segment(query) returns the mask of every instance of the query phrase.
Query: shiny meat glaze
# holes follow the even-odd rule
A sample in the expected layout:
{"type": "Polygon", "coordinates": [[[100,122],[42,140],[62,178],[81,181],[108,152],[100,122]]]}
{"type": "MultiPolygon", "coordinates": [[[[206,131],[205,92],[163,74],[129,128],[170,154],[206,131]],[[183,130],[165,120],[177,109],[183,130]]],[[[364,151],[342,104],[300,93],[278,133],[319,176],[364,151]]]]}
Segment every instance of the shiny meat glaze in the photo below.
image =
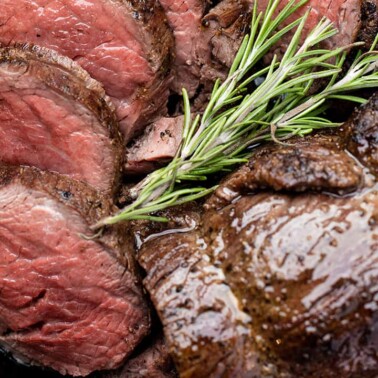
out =
{"type": "Polygon", "coordinates": [[[211,247],[211,262],[225,272],[227,282],[240,300],[240,306],[252,317],[251,326],[253,338],[260,356],[264,363],[267,375],[301,377],[317,377],[322,370],[322,377],[349,377],[357,371],[361,376],[371,370],[378,372],[378,360],[369,352],[378,339],[372,326],[376,315],[378,294],[377,290],[378,276],[375,272],[378,261],[376,254],[378,247],[378,192],[375,188],[350,199],[336,199],[322,195],[303,195],[295,196],[267,193],[244,197],[217,214],[213,214],[205,220],[203,233],[210,236],[208,242],[211,247]],[[355,330],[355,335],[349,333],[355,330]]]}
{"type": "Polygon", "coordinates": [[[156,1],[147,1],[135,0],[131,1],[105,0],[96,1],[68,0],[49,1],[45,0],[19,0],[16,5],[12,0],[0,0],[0,43],[7,45],[14,42],[31,43],[52,49],[76,61],[96,79],[104,85],[106,92],[117,106],[117,113],[122,129],[127,140],[150,117],[164,107],[168,96],[166,76],[170,59],[170,51],[173,41],[170,31],[164,21],[164,15],[156,1]]]}
{"type": "Polygon", "coordinates": [[[108,193],[115,192],[120,172],[122,145],[115,116],[99,83],[90,78],[88,74],[72,61],[49,50],[26,46],[18,48],[0,48],[0,161],[9,164],[24,164],[61,173],[86,182],[95,188],[108,193]]]}
{"type": "Polygon", "coordinates": [[[28,168],[0,168],[0,206],[1,210],[0,229],[0,287],[0,346],[22,361],[53,368],[61,373],[76,376],[84,376],[96,370],[118,368],[132,352],[149,330],[149,311],[136,275],[132,257],[125,235],[125,229],[112,229],[96,240],[87,240],[80,235],[92,235],[88,225],[109,213],[112,208],[108,201],[83,184],[75,182],[61,176],[28,168]]]}
{"type": "Polygon", "coordinates": [[[190,377],[223,376],[226,372],[232,376],[239,376],[241,372],[248,370],[254,362],[249,348],[250,331],[248,327],[250,317],[238,308],[238,301],[227,284],[222,270],[213,265],[201,248],[204,244],[204,240],[195,233],[186,233],[161,236],[145,244],[140,255],[139,262],[148,273],[144,281],[145,286],[151,296],[154,305],[163,323],[166,339],[177,369],[181,377],[185,378],[190,377]],[[250,361],[240,358],[247,355],[250,361]]]}
{"type": "MultiPolygon", "coordinates": [[[[166,337],[180,374],[185,377],[218,377],[337,378],[376,377],[378,370],[377,346],[378,294],[377,256],[378,246],[378,186],[374,175],[345,149],[353,143],[373,134],[378,125],[372,121],[378,112],[375,96],[338,132],[296,139],[291,146],[273,144],[262,147],[246,165],[228,177],[206,204],[200,220],[187,211],[180,215],[179,230],[173,228],[148,236],[140,250],[139,261],[147,273],[145,284],[162,320],[166,337]],[[354,138],[357,131],[361,138],[354,138]]],[[[374,150],[364,149],[365,159],[374,150]]],[[[371,147],[376,145],[370,138],[371,147]]]]}

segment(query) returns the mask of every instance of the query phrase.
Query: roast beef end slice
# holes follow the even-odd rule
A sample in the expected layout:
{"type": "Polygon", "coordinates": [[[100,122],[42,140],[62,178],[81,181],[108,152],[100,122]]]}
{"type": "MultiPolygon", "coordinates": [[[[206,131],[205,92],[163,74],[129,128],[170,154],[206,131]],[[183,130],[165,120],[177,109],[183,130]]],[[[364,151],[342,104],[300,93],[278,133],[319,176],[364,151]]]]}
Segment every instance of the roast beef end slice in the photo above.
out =
{"type": "Polygon", "coordinates": [[[115,115],[101,85],[90,77],[83,69],[68,58],[63,57],[52,51],[34,46],[24,46],[0,49],[0,161],[9,164],[23,164],[57,172],[85,182],[102,191],[112,194],[117,189],[121,163],[122,143],[115,115]]]}

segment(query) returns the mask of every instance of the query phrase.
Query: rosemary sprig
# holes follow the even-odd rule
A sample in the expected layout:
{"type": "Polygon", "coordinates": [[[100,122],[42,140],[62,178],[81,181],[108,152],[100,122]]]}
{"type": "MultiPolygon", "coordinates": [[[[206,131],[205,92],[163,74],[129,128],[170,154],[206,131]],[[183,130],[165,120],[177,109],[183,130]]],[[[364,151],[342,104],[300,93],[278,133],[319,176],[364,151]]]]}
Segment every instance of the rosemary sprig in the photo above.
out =
{"type": "Polygon", "coordinates": [[[309,0],[290,0],[277,17],[272,17],[279,4],[280,0],[270,0],[265,12],[257,13],[257,1],[253,10],[250,34],[244,38],[226,80],[222,83],[218,80],[214,86],[210,100],[203,114],[192,118],[187,92],[183,89],[184,111],[183,141],[175,157],[167,166],[153,172],[131,190],[131,196],[135,201],[113,216],[106,218],[96,224],[93,228],[133,219],[146,219],[165,222],[166,218],[150,215],[161,210],[200,198],[212,192],[217,187],[207,188],[190,184],[194,182],[207,180],[207,176],[216,172],[226,171],[237,164],[246,162],[251,153],[246,148],[265,140],[273,140],[280,142],[295,135],[306,135],[315,129],[339,126],[322,116],[325,109],[327,100],[337,98],[345,99],[359,103],[366,102],[362,98],[349,95],[348,92],[361,88],[378,87],[378,66],[377,53],[373,49],[377,43],[377,39],[368,53],[358,55],[346,74],[339,80],[339,75],[346,57],[346,51],[352,46],[346,46],[332,51],[318,48],[319,43],[337,33],[330,21],[324,17],[300,45],[303,28],[308,16],[308,11],[304,16],[281,28],[284,21],[309,0]],[[253,72],[254,67],[282,36],[296,27],[296,30],[286,52],[279,62],[275,56],[269,67],[253,72]],[[329,78],[328,85],[317,94],[310,95],[309,91],[315,81],[321,78],[329,78]],[[246,89],[256,78],[264,78],[263,82],[251,93],[246,89]]]}

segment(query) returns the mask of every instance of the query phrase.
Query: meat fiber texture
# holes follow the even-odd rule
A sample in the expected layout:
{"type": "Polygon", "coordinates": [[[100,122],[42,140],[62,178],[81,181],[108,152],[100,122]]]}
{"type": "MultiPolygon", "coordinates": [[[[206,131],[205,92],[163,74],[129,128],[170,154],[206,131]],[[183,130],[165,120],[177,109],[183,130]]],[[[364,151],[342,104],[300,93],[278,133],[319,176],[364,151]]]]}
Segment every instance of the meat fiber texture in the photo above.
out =
{"type": "Polygon", "coordinates": [[[62,373],[77,376],[85,376],[96,370],[113,369],[121,365],[149,330],[149,312],[138,279],[124,229],[114,229],[105,233],[101,238],[87,239],[81,235],[94,236],[88,226],[112,210],[110,203],[84,184],[72,181],[64,177],[30,168],[2,168],[0,170],[0,207],[1,211],[0,228],[0,346],[11,353],[15,358],[24,362],[50,367],[62,373]]]}
{"type": "Polygon", "coordinates": [[[100,84],[89,77],[89,75],[70,59],[63,57],[50,50],[29,46],[0,49],[0,161],[9,164],[23,164],[57,172],[88,183],[98,190],[111,194],[117,189],[121,165],[122,143],[115,115],[100,84]]]}
{"type": "Polygon", "coordinates": [[[17,7],[12,0],[0,0],[0,43],[7,45],[15,43],[31,43],[52,49],[76,61],[94,78],[103,84],[106,92],[114,102],[126,141],[155,114],[164,111],[168,95],[168,78],[170,59],[170,51],[173,41],[171,33],[164,20],[165,17],[157,1],[150,0],[144,1],[135,0],[131,1],[95,0],[82,1],[78,0],[60,0],[53,2],[42,0],[33,1],[27,0],[17,0],[17,7]]]}
{"type": "Polygon", "coordinates": [[[162,321],[167,342],[181,377],[226,377],[329,378],[376,377],[378,373],[378,359],[375,352],[378,338],[377,327],[378,305],[377,245],[378,233],[378,193],[375,158],[378,108],[376,95],[360,108],[340,130],[292,140],[291,145],[272,144],[261,147],[247,164],[229,176],[205,205],[201,212],[182,209],[170,213],[171,222],[166,229],[150,230],[140,227],[143,242],[139,254],[139,262],[146,271],[145,285],[162,321]]]}
{"type": "MultiPolygon", "coordinates": [[[[358,35],[361,25],[361,0],[335,0],[331,1],[313,0],[309,0],[305,6],[300,8],[285,22],[284,26],[304,15],[306,11],[310,10],[308,18],[303,30],[303,36],[307,36],[322,18],[326,17],[333,22],[334,26],[338,31],[338,34],[328,39],[322,43],[325,48],[332,50],[342,46],[347,46],[355,41],[358,35]]],[[[285,53],[293,35],[294,30],[283,37],[272,51],[266,56],[265,60],[269,62],[275,53],[279,58],[285,53]]],[[[268,3],[266,0],[258,1],[258,8],[260,11],[265,10],[268,3]]],[[[281,1],[276,12],[277,14],[288,2],[288,0],[281,1]]],[[[305,39],[302,36],[302,41],[305,39]]]]}

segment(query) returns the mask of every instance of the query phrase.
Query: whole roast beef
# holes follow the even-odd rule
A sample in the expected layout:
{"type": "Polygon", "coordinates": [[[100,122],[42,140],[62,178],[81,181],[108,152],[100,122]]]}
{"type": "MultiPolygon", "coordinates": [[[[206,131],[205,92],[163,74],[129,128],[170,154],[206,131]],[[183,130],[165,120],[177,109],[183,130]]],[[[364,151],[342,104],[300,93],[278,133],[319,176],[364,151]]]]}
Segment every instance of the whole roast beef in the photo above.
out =
{"type": "Polygon", "coordinates": [[[71,60],[61,56],[50,50],[25,45],[17,48],[0,48],[0,161],[9,164],[24,164],[57,172],[88,183],[97,189],[109,193],[116,189],[120,172],[122,148],[122,143],[114,113],[100,84],[89,77],[87,73],[71,60]]]}
{"type": "Polygon", "coordinates": [[[149,331],[150,316],[138,278],[125,228],[115,228],[94,239],[89,226],[111,211],[112,207],[108,200],[84,184],[56,174],[41,172],[33,168],[18,168],[0,167],[0,288],[0,347],[12,353],[15,358],[26,363],[50,367],[61,373],[76,376],[84,376],[94,371],[117,368],[122,364],[149,331]]]}
{"type": "Polygon", "coordinates": [[[116,105],[118,118],[121,123],[121,128],[127,140],[154,114],[164,108],[168,95],[168,87],[167,74],[169,73],[170,51],[173,41],[171,33],[165,22],[165,16],[156,0],[134,0],[130,1],[110,0],[61,0],[53,2],[42,0],[19,0],[16,5],[13,0],[0,0],[0,43],[7,45],[14,43],[31,43],[52,49],[76,61],[94,78],[103,84],[106,92],[116,105]]]}
{"type": "Polygon", "coordinates": [[[290,145],[267,145],[260,148],[246,165],[227,178],[204,206],[202,215],[190,210],[173,212],[170,228],[152,232],[141,227],[140,234],[146,233],[138,259],[146,271],[145,284],[162,321],[166,338],[180,375],[184,377],[270,377],[291,378],[376,377],[378,373],[377,345],[378,341],[378,271],[378,188],[376,180],[376,159],[378,120],[378,93],[364,106],[360,108],[343,128],[335,132],[293,140],[290,145]]]}

